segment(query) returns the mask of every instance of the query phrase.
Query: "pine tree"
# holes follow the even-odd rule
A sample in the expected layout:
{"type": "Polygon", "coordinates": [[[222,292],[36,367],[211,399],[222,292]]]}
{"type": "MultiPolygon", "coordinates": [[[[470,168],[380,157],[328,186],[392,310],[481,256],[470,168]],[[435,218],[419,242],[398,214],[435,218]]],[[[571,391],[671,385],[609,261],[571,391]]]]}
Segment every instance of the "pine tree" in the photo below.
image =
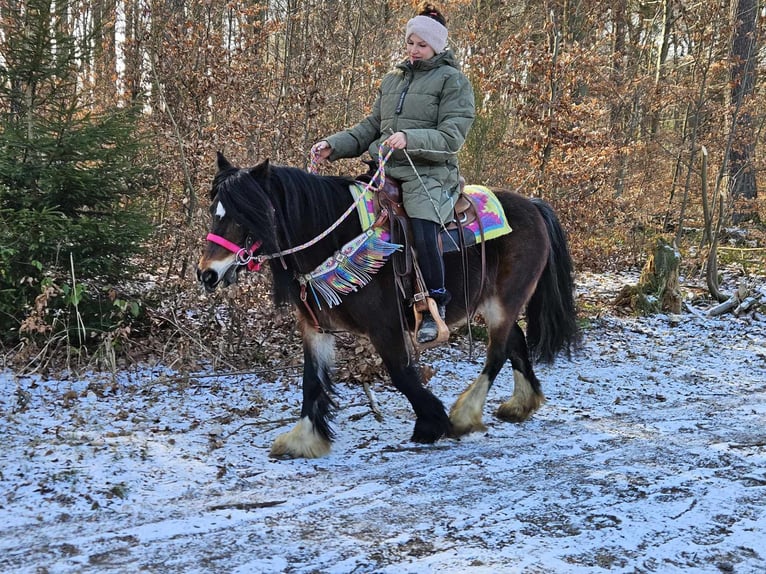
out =
{"type": "MultiPolygon", "coordinates": [[[[137,161],[143,145],[137,131],[137,110],[104,107],[91,100],[83,72],[92,55],[93,37],[73,25],[75,16],[65,10],[69,3],[55,5],[45,0],[32,0],[25,2],[0,3],[2,19],[0,38],[0,340],[7,343],[18,339],[20,326],[29,315],[37,298],[45,293],[45,323],[55,332],[57,328],[53,318],[76,306],[79,329],[91,332],[110,327],[115,306],[104,295],[131,272],[130,259],[139,252],[150,229],[139,199],[151,173],[137,161]]],[[[58,328],[68,328],[69,322],[60,320],[58,328]]]]}

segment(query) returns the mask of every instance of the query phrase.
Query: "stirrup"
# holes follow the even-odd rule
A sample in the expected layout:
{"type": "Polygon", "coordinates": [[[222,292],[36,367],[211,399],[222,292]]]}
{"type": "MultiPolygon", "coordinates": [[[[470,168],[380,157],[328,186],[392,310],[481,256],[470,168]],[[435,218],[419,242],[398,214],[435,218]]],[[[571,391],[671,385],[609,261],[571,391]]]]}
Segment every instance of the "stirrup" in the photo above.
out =
{"type": "Polygon", "coordinates": [[[426,297],[427,310],[419,311],[417,304],[414,308],[416,322],[415,329],[417,345],[419,349],[426,349],[438,346],[448,341],[450,332],[442,316],[442,312],[443,306],[440,308],[432,297],[426,297]],[[436,330],[436,334],[434,338],[424,341],[420,340],[423,327],[431,329],[429,323],[433,323],[436,330]]]}

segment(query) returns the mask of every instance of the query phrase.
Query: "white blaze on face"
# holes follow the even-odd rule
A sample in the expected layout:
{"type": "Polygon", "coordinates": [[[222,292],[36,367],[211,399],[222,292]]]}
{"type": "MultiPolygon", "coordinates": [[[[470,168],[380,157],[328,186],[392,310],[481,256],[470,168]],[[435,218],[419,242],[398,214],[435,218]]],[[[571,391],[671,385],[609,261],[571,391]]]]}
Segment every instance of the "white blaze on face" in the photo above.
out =
{"type": "MultiPolygon", "coordinates": [[[[207,270],[214,271],[218,278],[223,278],[230,270],[238,265],[236,254],[225,249],[226,255],[221,259],[217,259],[213,260],[209,259],[203,255],[198,264],[198,268],[202,270],[207,270]]],[[[214,216],[218,219],[223,218],[226,214],[226,210],[221,202],[217,201],[214,206],[214,216]]],[[[219,253],[223,250],[218,250],[217,253],[219,253]]]]}

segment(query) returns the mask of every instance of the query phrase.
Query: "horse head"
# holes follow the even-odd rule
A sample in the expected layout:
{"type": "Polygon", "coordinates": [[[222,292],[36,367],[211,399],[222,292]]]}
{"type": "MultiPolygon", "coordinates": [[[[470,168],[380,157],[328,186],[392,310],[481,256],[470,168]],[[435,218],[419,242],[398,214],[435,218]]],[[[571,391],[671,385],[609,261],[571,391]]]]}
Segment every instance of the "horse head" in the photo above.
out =
{"type": "Polygon", "coordinates": [[[197,277],[208,292],[213,292],[220,283],[225,287],[236,282],[240,271],[247,268],[253,272],[259,269],[261,260],[259,254],[276,248],[273,207],[264,190],[258,182],[267,179],[270,168],[268,160],[251,169],[240,169],[231,164],[219,151],[217,157],[218,171],[214,178],[210,193],[210,211],[212,222],[204,251],[197,265],[197,277]]]}

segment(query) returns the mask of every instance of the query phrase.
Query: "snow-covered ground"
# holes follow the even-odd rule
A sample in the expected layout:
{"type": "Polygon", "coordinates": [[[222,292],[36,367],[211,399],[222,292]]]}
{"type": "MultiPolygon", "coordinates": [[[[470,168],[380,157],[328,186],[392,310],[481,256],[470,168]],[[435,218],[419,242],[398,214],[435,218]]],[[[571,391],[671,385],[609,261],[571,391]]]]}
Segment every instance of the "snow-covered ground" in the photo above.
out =
{"type": "MultiPolygon", "coordinates": [[[[408,443],[414,419],[406,400],[381,382],[374,389],[384,420],[375,419],[361,387],[339,382],[338,439],[330,456],[317,460],[274,461],[267,456],[273,437],[293,427],[300,409],[300,388],[295,370],[278,380],[259,380],[253,375],[213,374],[187,379],[157,368],[74,380],[45,380],[0,373],[0,573],[148,572],[153,573],[387,573],[766,572],[766,318],[712,318],[686,312],[680,320],[663,316],[641,319],[604,316],[589,325],[580,354],[537,369],[549,402],[527,423],[515,426],[493,419],[492,410],[513,391],[511,369],[501,372],[486,409],[488,432],[426,446],[408,443]]],[[[448,407],[480,370],[480,360],[454,348],[429,352],[424,358],[437,370],[429,385],[448,407]]]]}

